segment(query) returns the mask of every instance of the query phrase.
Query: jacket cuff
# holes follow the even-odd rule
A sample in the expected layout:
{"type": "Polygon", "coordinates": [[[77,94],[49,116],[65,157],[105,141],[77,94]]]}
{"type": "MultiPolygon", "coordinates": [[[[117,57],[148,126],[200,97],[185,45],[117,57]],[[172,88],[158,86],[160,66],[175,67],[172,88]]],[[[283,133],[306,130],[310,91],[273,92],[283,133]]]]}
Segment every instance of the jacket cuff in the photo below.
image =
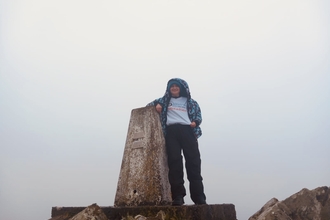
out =
{"type": "Polygon", "coordinates": [[[192,121],[196,123],[196,127],[200,125],[200,121],[196,120],[194,121],[192,121]]]}

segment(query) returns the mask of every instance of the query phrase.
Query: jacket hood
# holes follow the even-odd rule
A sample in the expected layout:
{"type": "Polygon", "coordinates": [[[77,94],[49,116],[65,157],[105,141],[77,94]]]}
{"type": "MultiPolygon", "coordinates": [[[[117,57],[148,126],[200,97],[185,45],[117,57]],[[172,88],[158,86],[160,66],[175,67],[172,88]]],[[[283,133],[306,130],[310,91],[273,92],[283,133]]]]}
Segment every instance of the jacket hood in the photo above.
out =
{"type": "Polygon", "coordinates": [[[189,87],[186,81],[182,79],[178,78],[173,78],[168,81],[166,89],[165,96],[169,97],[171,96],[170,93],[169,88],[170,90],[169,85],[173,83],[174,80],[175,82],[181,84],[179,85],[180,87],[180,96],[183,96],[188,98],[189,100],[191,97],[189,87]]]}

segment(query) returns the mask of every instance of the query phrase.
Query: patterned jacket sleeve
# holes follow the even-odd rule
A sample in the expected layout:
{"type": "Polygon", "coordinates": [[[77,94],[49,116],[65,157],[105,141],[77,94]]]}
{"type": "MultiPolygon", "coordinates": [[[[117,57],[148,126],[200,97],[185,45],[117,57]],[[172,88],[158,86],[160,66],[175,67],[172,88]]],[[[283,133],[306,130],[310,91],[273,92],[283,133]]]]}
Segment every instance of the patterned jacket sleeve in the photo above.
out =
{"type": "Polygon", "coordinates": [[[190,111],[191,111],[190,113],[192,116],[192,121],[194,121],[198,127],[202,122],[202,117],[201,110],[199,105],[196,101],[192,99],[192,107],[190,111]]]}
{"type": "Polygon", "coordinates": [[[163,98],[159,98],[157,99],[156,99],[153,101],[147,104],[146,106],[156,106],[158,104],[162,105],[163,108],[164,105],[163,98]]]}
{"type": "Polygon", "coordinates": [[[200,127],[201,122],[202,124],[202,119],[201,110],[198,103],[195,100],[191,99],[189,103],[188,113],[190,120],[195,122],[197,126],[194,128],[193,129],[196,139],[200,137],[202,135],[202,131],[200,127]]]}

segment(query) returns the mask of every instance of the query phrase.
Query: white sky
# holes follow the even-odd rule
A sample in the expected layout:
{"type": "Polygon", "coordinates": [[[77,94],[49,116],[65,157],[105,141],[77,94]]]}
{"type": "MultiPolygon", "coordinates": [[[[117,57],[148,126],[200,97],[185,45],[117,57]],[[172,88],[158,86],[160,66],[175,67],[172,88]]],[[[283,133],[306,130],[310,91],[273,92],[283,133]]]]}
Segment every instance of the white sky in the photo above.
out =
{"type": "MultiPolygon", "coordinates": [[[[13,220],[50,219],[53,206],[87,206],[93,203],[103,206],[113,206],[131,110],[143,106],[164,94],[167,81],[173,77],[180,77],[188,82],[193,98],[199,102],[203,116],[203,136],[199,139],[206,196],[209,204],[231,203],[235,205],[238,219],[246,220],[273,197],[282,200],[304,188],[312,189],[330,184],[330,101],[330,4],[328,0],[230,1],[84,1],[0,0],[0,219],[13,220]]],[[[192,204],[188,194],[185,202],[192,204]]]]}

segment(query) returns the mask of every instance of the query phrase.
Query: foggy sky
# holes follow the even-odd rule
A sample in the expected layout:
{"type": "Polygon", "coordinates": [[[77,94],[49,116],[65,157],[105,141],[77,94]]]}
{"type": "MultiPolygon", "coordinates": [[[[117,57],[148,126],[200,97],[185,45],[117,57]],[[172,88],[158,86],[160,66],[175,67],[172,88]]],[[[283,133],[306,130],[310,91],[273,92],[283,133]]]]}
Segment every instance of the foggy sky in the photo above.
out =
{"type": "MultiPolygon", "coordinates": [[[[203,134],[199,141],[202,160],[202,173],[208,204],[231,203],[235,205],[238,220],[246,220],[273,197],[282,200],[304,188],[313,189],[320,186],[329,186],[330,180],[330,101],[330,31],[329,2],[320,0],[266,1],[110,1],[82,1],[0,0],[0,219],[13,220],[50,219],[53,206],[87,206],[93,203],[103,206],[113,206],[131,110],[143,106],[164,94],[167,82],[170,78],[178,77],[188,81],[192,96],[201,106],[203,121],[201,125],[203,134]]],[[[188,193],[185,199],[187,204],[192,204],[188,193]]]]}

